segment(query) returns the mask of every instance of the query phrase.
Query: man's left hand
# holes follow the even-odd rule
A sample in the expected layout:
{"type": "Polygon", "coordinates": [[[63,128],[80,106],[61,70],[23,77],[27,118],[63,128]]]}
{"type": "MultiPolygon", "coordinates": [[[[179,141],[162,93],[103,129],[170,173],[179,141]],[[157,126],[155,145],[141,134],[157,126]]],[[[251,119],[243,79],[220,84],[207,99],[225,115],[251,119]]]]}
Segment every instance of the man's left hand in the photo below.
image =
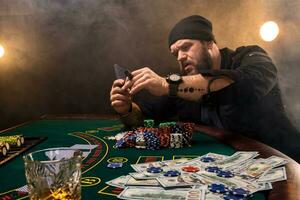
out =
{"type": "Polygon", "coordinates": [[[165,78],[162,77],[158,75],[150,69],[148,67],[144,67],[144,68],[139,69],[132,72],[133,78],[131,81],[132,83],[130,94],[133,95],[140,91],[140,90],[145,89],[149,91],[152,95],[158,96],[167,95],[169,90],[168,88],[168,84],[165,78]]]}

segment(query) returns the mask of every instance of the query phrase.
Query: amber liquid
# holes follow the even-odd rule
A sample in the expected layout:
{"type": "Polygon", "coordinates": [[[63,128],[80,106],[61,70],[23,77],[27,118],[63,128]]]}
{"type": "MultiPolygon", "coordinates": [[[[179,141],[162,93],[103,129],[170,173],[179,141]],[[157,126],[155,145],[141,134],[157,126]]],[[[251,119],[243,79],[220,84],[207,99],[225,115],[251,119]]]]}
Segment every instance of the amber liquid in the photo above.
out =
{"type": "Polygon", "coordinates": [[[74,189],[76,190],[71,191],[67,188],[62,188],[58,189],[55,191],[51,191],[51,190],[47,188],[37,191],[30,192],[29,198],[32,200],[80,200],[81,198],[81,193],[80,186],[76,186],[78,187],[74,189]]]}

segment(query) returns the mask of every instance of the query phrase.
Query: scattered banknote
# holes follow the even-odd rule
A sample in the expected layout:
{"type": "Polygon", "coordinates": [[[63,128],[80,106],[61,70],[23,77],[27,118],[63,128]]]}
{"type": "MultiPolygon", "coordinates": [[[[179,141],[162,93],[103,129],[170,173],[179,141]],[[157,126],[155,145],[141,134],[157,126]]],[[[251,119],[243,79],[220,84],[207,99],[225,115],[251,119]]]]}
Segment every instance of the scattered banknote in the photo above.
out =
{"type": "Polygon", "coordinates": [[[126,187],[118,196],[118,198],[122,199],[135,200],[152,200],[156,199],[173,200],[185,200],[188,191],[186,190],[176,190],[176,192],[173,191],[175,190],[166,190],[162,188],[158,187],[126,187]]]}
{"type": "Polygon", "coordinates": [[[131,166],[135,172],[130,172],[129,175],[119,177],[105,183],[117,187],[125,189],[119,194],[118,198],[123,199],[163,199],[202,200],[220,200],[224,198],[223,194],[212,192],[213,190],[209,189],[208,185],[215,184],[222,184],[229,190],[236,188],[242,188],[252,194],[259,191],[272,190],[272,182],[287,180],[286,170],[284,165],[287,164],[287,160],[277,156],[272,156],[268,158],[256,158],[260,153],[253,151],[249,152],[245,151],[239,151],[230,156],[213,153],[209,153],[192,159],[186,158],[182,158],[175,160],[171,160],[132,164],[131,166]],[[233,175],[227,176],[218,174],[218,171],[210,171],[209,168],[217,169],[222,172],[229,172],[233,175]],[[162,172],[157,172],[146,171],[150,167],[157,167],[162,169],[162,172]],[[174,175],[168,170],[177,171],[174,175]],[[193,169],[187,171],[187,166],[193,169]]]}
{"type": "Polygon", "coordinates": [[[280,181],[287,180],[286,170],[285,167],[279,167],[281,168],[276,168],[272,169],[265,174],[259,179],[258,178],[258,182],[275,182],[280,181]]]}
{"type": "Polygon", "coordinates": [[[105,183],[112,186],[121,188],[125,188],[125,185],[130,177],[129,175],[125,176],[121,176],[112,180],[111,180],[105,183]]]}

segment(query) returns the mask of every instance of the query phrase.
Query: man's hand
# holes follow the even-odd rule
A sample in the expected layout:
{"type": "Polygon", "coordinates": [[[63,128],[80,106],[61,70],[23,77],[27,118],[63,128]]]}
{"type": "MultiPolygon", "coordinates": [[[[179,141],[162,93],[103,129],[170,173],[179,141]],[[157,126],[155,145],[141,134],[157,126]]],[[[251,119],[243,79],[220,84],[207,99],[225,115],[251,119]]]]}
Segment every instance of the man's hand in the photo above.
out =
{"type": "Polygon", "coordinates": [[[110,97],[111,105],[117,113],[123,114],[128,113],[132,105],[131,97],[129,93],[130,80],[129,82],[126,78],[126,81],[122,79],[118,79],[113,82],[112,88],[110,93],[110,97]]]}
{"type": "Polygon", "coordinates": [[[145,89],[149,91],[152,95],[158,96],[167,95],[169,90],[168,88],[168,84],[165,79],[166,78],[161,77],[147,67],[144,68],[140,69],[139,69],[132,72],[133,78],[130,82],[131,82],[131,86],[130,95],[133,95],[140,91],[140,90],[145,89]]]}

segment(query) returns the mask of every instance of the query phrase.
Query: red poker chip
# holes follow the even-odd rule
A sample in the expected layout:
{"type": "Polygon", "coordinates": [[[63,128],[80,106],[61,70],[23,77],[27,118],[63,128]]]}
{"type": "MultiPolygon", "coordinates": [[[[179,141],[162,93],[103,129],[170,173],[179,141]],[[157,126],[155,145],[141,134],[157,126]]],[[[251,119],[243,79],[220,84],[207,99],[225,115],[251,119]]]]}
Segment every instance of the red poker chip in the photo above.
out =
{"type": "Polygon", "coordinates": [[[185,166],[181,168],[183,171],[188,172],[198,172],[200,169],[196,166],[185,166]]]}

